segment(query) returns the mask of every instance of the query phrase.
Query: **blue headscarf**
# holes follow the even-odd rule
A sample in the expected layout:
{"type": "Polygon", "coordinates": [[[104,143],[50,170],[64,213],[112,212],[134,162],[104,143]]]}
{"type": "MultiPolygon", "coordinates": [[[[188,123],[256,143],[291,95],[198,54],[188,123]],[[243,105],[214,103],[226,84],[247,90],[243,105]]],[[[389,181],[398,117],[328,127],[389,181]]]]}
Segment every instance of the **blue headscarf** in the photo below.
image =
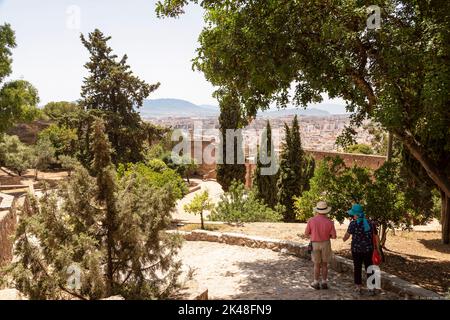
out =
{"type": "Polygon", "coordinates": [[[362,222],[364,226],[364,230],[365,232],[369,232],[370,230],[370,225],[368,221],[365,217],[365,214],[361,205],[359,204],[354,204],[350,210],[348,212],[349,215],[352,216],[358,216],[357,222],[360,223],[362,222]]]}

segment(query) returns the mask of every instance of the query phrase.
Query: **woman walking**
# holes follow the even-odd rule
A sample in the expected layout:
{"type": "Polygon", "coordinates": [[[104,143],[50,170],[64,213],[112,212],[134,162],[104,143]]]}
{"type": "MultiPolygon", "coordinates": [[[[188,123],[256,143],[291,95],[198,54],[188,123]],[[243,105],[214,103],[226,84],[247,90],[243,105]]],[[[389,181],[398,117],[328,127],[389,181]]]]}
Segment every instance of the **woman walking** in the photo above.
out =
{"type": "MultiPolygon", "coordinates": [[[[351,245],[351,249],[354,266],[354,282],[356,286],[355,290],[362,295],[362,266],[364,263],[365,270],[368,278],[371,274],[367,274],[368,267],[373,264],[372,261],[372,255],[374,249],[372,235],[377,236],[377,231],[375,225],[367,219],[365,218],[365,214],[361,205],[359,204],[354,204],[348,213],[353,219],[350,223],[347,231],[342,241],[348,240],[352,235],[351,245]]],[[[369,290],[369,294],[375,294],[375,290],[369,290]]]]}

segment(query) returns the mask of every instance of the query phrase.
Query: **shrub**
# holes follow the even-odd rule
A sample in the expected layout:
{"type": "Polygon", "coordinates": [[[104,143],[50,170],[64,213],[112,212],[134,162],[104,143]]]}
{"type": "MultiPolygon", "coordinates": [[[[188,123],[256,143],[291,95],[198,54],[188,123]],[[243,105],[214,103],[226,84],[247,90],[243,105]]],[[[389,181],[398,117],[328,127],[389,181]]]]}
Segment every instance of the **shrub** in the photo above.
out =
{"type": "Polygon", "coordinates": [[[370,146],[366,144],[353,144],[355,145],[351,145],[345,148],[345,152],[349,153],[360,154],[365,154],[370,155],[374,154],[374,152],[370,146]]]}
{"type": "Polygon", "coordinates": [[[35,154],[33,166],[36,170],[35,175],[36,180],[38,177],[38,170],[43,170],[47,169],[53,165],[57,163],[55,155],[55,149],[51,141],[47,138],[40,138],[37,143],[37,144],[34,148],[34,154],[35,154]]]}
{"type": "Polygon", "coordinates": [[[35,162],[35,156],[33,148],[27,146],[21,142],[17,136],[12,136],[4,135],[0,143],[0,163],[9,169],[15,172],[20,176],[28,169],[32,167],[35,162]]]}
{"type": "Polygon", "coordinates": [[[168,167],[165,162],[159,159],[153,159],[149,161],[147,165],[153,170],[157,172],[161,173],[168,168],[168,167]]]}
{"type": "Polygon", "coordinates": [[[79,163],[75,158],[69,156],[63,155],[62,154],[59,158],[59,162],[61,166],[63,169],[68,171],[68,175],[71,176],[72,171],[74,170],[79,163]]]}
{"type": "Polygon", "coordinates": [[[58,120],[67,115],[75,113],[81,109],[78,104],[72,102],[68,102],[63,101],[59,102],[50,102],[44,106],[43,111],[44,114],[49,118],[53,120],[58,120]]]}
{"type": "Polygon", "coordinates": [[[55,150],[55,156],[59,158],[60,154],[61,155],[75,156],[77,149],[78,138],[76,130],[54,124],[52,124],[46,129],[39,133],[39,140],[45,139],[50,140],[55,150]]]}
{"type": "Polygon", "coordinates": [[[188,192],[188,188],[182,178],[173,170],[169,168],[161,161],[154,161],[153,163],[154,167],[149,166],[142,163],[130,164],[120,164],[118,168],[118,173],[120,177],[126,176],[134,174],[142,182],[154,187],[161,188],[169,188],[176,199],[180,199],[188,192]],[[156,166],[158,170],[154,170],[156,166]]]}
{"type": "Polygon", "coordinates": [[[365,168],[355,167],[346,167],[341,157],[335,158],[325,158],[316,170],[315,174],[311,182],[311,188],[300,197],[296,199],[295,205],[298,218],[304,221],[313,215],[313,206],[320,200],[325,200],[333,209],[329,215],[341,222],[348,216],[347,211],[353,203],[357,202],[362,204],[368,217],[374,221],[380,226],[381,244],[385,244],[387,229],[402,225],[408,227],[409,223],[408,214],[408,206],[402,186],[402,182],[397,164],[393,162],[388,162],[378,169],[374,171],[365,168]]]}
{"type": "Polygon", "coordinates": [[[214,208],[214,204],[210,200],[208,191],[204,191],[201,193],[197,193],[189,204],[186,204],[183,208],[186,212],[194,214],[199,214],[201,218],[201,229],[205,229],[204,222],[203,213],[207,210],[211,210],[214,208]]]}
{"type": "Polygon", "coordinates": [[[278,221],[283,217],[263,203],[263,200],[258,199],[254,191],[246,191],[243,184],[235,181],[233,181],[228,192],[226,192],[221,196],[221,200],[214,209],[209,218],[214,221],[222,221],[239,224],[246,222],[269,222],[278,221]]]}

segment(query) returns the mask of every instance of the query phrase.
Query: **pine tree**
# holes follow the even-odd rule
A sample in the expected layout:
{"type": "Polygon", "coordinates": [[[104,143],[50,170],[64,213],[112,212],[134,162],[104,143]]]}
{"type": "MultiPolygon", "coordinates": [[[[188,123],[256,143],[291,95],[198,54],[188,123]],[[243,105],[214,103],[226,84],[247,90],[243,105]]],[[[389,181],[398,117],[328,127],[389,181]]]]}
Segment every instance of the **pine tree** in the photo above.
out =
{"type": "MultiPolygon", "coordinates": [[[[104,119],[107,133],[113,149],[112,160],[114,164],[132,162],[142,160],[143,143],[149,138],[151,128],[142,121],[136,109],[142,106],[145,98],[159,87],[159,83],[150,85],[132,74],[125,54],[119,61],[107,43],[111,38],[104,36],[102,32],[97,29],[88,35],[88,40],[81,34],[81,41],[90,53],[90,61],[84,65],[90,74],[84,80],[81,92],[81,105],[85,111],[92,111],[96,116],[100,116],[104,119]]],[[[88,124],[85,135],[90,135],[90,129],[88,124]]]]}
{"type": "Polygon", "coordinates": [[[144,299],[167,298],[177,286],[180,266],[174,258],[181,244],[180,239],[162,231],[170,225],[170,213],[176,202],[170,191],[163,188],[155,188],[137,180],[135,176],[128,175],[118,178],[111,163],[110,144],[104,132],[104,124],[98,119],[93,125],[92,142],[93,166],[94,177],[83,167],[78,167],[67,182],[62,183],[56,193],[46,189],[41,199],[32,199],[34,215],[21,218],[17,232],[15,254],[17,261],[11,264],[8,274],[12,275],[16,288],[33,299],[67,299],[75,297],[81,299],[99,299],[114,295],[121,295],[128,299],[144,299]],[[75,283],[71,274],[75,269],[75,283]]]}
{"type": "Polygon", "coordinates": [[[290,222],[295,221],[294,197],[297,197],[301,195],[302,191],[307,189],[309,185],[309,180],[314,168],[312,157],[307,160],[301,145],[300,131],[297,116],[295,116],[292,124],[292,128],[289,128],[287,124],[285,124],[285,142],[283,145],[280,160],[280,173],[277,185],[278,187],[278,203],[283,206],[283,210],[284,220],[290,222]]]}
{"type": "Polygon", "coordinates": [[[274,209],[277,203],[277,189],[278,171],[276,168],[276,173],[272,174],[262,174],[262,169],[270,167],[273,163],[262,163],[260,159],[271,159],[271,161],[277,161],[273,146],[271,126],[268,120],[266,127],[261,137],[261,144],[259,150],[259,155],[254,175],[254,184],[256,189],[256,193],[258,198],[263,200],[265,204],[274,209]]]}
{"type": "Polygon", "coordinates": [[[229,129],[236,130],[242,128],[242,115],[241,115],[239,102],[235,95],[227,93],[220,98],[220,108],[221,112],[219,118],[220,131],[221,135],[220,147],[222,150],[222,157],[218,159],[220,163],[217,165],[216,170],[217,176],[216,178],[218,183],[222,186],[223,190],[227,191],[234,180],[236,181],[245,182],[246,167],[244,163],[238,163],[239,156],[244,154],[243,150],[238,147],[242,144],[243,139],[241,131],[237,131],[237,136],[234,138],[234,158],[231,164],[227,162],[226,149],[227,144],[231,145],[233,141],[227,141],[226,136],[226,130],[229,129]]]}

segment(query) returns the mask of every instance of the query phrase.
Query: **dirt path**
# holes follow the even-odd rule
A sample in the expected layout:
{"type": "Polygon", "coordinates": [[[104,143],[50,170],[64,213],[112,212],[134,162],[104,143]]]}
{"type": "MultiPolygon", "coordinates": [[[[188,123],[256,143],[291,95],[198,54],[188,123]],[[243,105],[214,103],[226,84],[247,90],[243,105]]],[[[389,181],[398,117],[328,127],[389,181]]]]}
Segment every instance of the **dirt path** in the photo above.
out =
{"type": "Polygon", "coordinates": [[[190,268],[195,269],[194,280],[200,287],[209,289],[209,299],[249,299],[254,300],[265,299],[300,300],[333,299],[398,299],[398,295],[388,292],[383,292],[376,297],[360,296],[353,292],[353,284],[351,276],[330,271],[329,280],[330,290],[315,290],[309,286],[311,280],[312,262],[303,259],[265,249],[259,249],[208,242],[197,242],[185,241],[179,257],[183,260],[183,267],[186,271],[190,268]]]}
{"type": "MultiPolygon", "coordinates": [[[[403,279],[445,296],[448,295],[450,288],[450,246],[442,244],[440,232],[395,231],[395,234],[390,230],[387,240],[386,245],[389,250],[385,250],[386,260],[382,267],[383,270],[398,276],[403,279]]],[[[306,224],[292,223],[249,223],[241,227],[234,227],[227,225],[220,225],[208,226],[215,231],[240,233],[257,236],[287,240],[298,242],[308,242],[297,234],[303,234],[306,224]]],[[[332,241],[333,250],[336,254],[350,258],[350,242],[343,242],[342,238],[348,226],[336,224],[338,239],[332,241]]],[[[187,226],[180,229],[185,230],[198,229],[199,226],[187,226]]]]}
{"type": "MultiPolygon", "coordinates": [[[[198,183],[202,189],[188,194],[177,202],[176,208],[173,214],[173,219],[184,222],[196,223],[200,223],[200,216],[191,214],[184,211],[183,206],[191,202],[195,195],[203,192],[207,190],[211,199],[213,203],[217,203],[220,199],[220,197],[223,193],[221,186],[217,182],[213,181],[203,181],[200,179],[191,179],[191,181],[198,183]]],[[[209,211],[205,211],[204,216],[206,219],[209,214],[209,211]]]]}

